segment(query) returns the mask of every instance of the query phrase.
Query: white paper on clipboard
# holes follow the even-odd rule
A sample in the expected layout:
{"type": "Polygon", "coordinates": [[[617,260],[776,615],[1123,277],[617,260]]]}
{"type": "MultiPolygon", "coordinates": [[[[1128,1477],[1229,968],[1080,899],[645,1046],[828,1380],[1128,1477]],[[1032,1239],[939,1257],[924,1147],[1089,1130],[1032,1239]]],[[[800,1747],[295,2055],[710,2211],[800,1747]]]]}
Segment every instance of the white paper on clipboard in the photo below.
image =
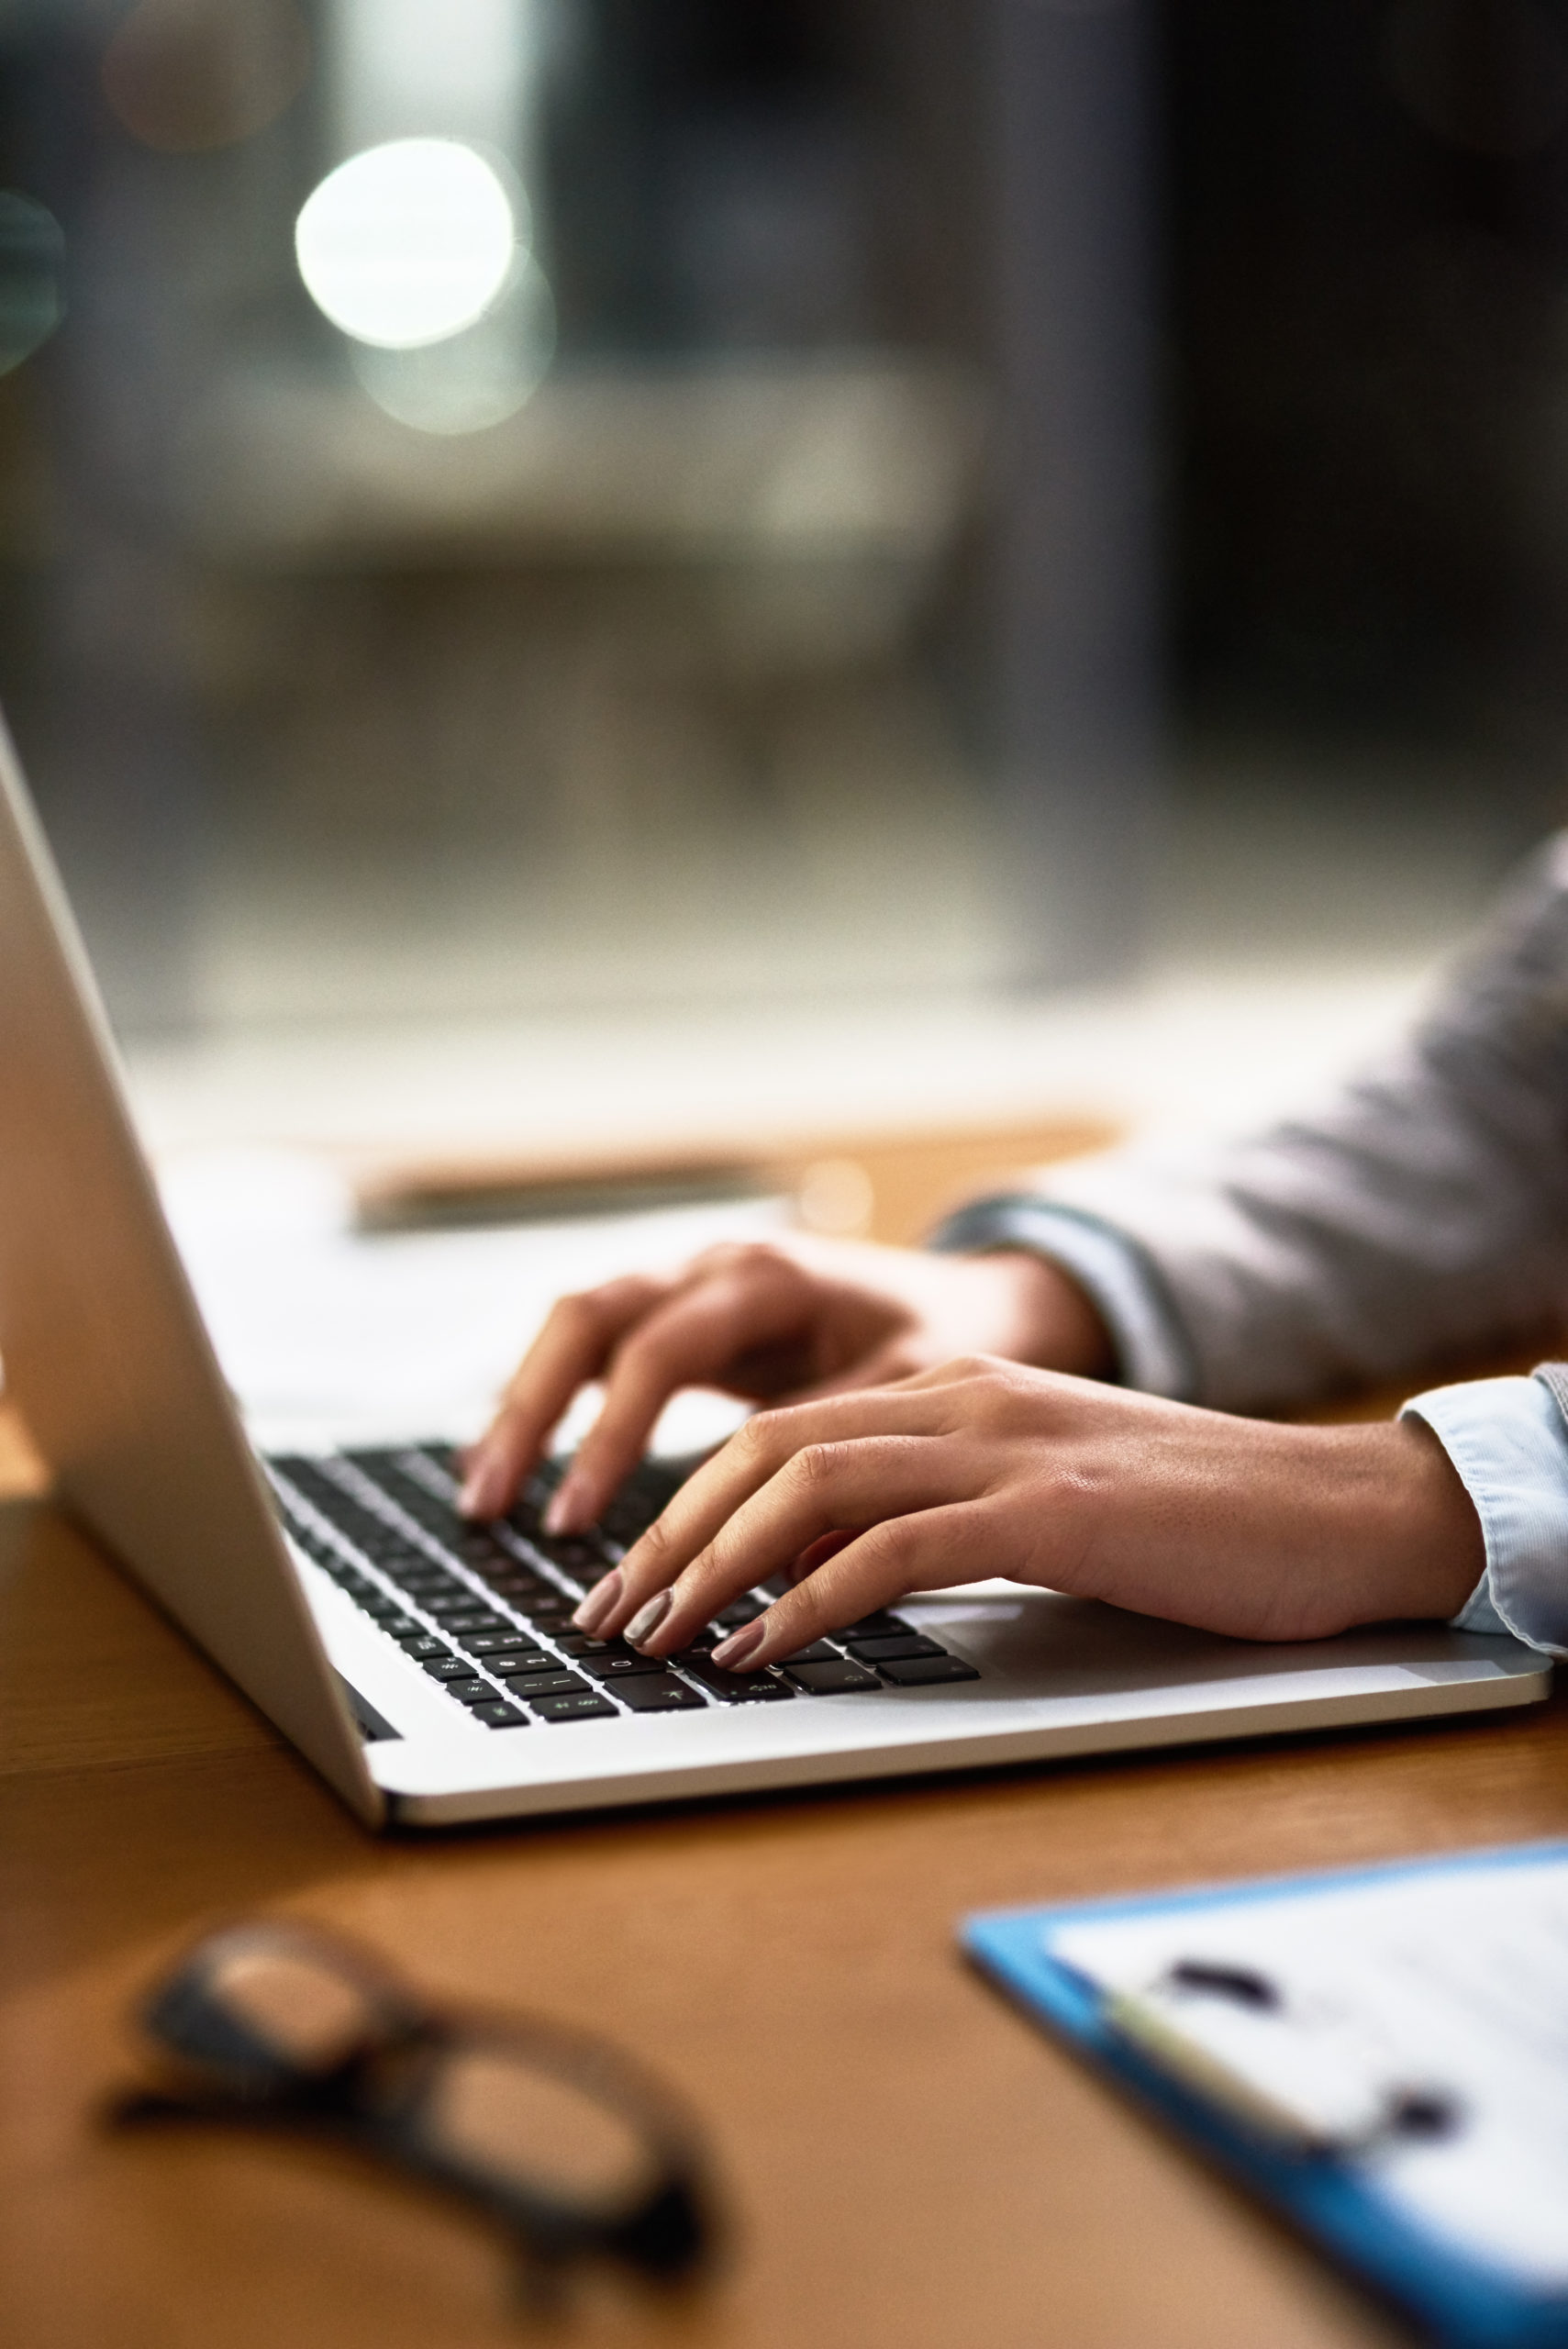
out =
{"type": "Polygon", "coordinates": [[[1049,1932],[1050,1954],[1094,1983],[1154,2059],[1218,2092],[1225,2075],[1237,2091],[1229,2099],[1243,2120],[1267,2106],[1298,2114],[1307,2133],[1360,2144],[1357,2165],[1415,2219],[1515,2274],[1548,2288],[1568,2288],[1568,1855],[1476,1865],[1460,1861],[1358,1882],[1254,1888],[1258,1898],[1202,1899],[1134,1915],[1063,1924],[1049,1932]],[[1432,2133],[1377,2132],[1376,2115],[1407,2089],[1443,2099],[1451,2117],[1432,2133]],[[1266,2003],[1248,1984],[1271,1986],[1266,2003]]]}

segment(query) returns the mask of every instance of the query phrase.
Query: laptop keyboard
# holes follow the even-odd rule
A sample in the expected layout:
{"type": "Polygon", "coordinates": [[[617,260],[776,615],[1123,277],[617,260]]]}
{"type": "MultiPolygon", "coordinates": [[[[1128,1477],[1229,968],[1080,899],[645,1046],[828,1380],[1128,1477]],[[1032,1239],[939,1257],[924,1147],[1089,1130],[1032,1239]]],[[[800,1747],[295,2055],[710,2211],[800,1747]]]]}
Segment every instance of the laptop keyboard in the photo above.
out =
{"type": "Polygon", "coordinates": [[[493,1730],[760,1703],[977,1679],[975,1669],[884,1609],[755,1674],[730,1674],[713,1663],[711,1649],[779,1595],[764,1586],[728,1605],[688,1647],[666,1661],[646,1658],[619,1640],[597,1640],[574,1629],[570,1619],[583,1594],[658,1515],[679,1479],[657,1462],[645,1463],[622,1487],[597,1527],[570,1538],[546,1534],[540,1518],[560,1471],[547,1463],[506,1518],[474,1526],[456,1515],[457,1462],[450,1447],[434,1443],[314,1457],[276,1457],[266,1463],[285,1527],[294,1542],[476,1723],[493,1730]]]}

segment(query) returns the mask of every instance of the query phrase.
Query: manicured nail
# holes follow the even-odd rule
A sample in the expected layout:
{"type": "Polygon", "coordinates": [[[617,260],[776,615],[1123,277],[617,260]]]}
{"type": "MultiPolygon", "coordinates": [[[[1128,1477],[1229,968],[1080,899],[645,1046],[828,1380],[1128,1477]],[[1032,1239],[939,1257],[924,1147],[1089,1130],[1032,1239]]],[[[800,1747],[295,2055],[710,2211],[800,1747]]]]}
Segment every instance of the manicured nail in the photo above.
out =
{"type": "Polygon", "coordinates": [[[614,1567],[603,1575],[585,1595],[571,1619],[575,1628],[591,1634],[595,1632],[622,1598],[622,1579],[618,1567],[614,1567]]]}
{"type": "Polygon", "coordinates": [[[760,1619],[740,1627],[712,1652],[712,1661],[722,1669],[738,1670],[753,1655],[763,1641],[766,1629],[766,1619],[760,1619]]]}
{"type": "Polygon", "coordinates": [[[629,1644],[640,1648],[659,1629],[671,1609],[672,1594],[666,1589],[656,1594],[637,1612],[627,1625],[622,1635],[629,1644]]]}
{"type": "Polygon", "coordinates": [[[584,1486],[574,1475],[568,1474],[560,1484],[546,1508],[543,1520],[545,1530],[551,1534],[564,1534],[577,1531],[587,1520],[584,1506],[584,1486]]]}

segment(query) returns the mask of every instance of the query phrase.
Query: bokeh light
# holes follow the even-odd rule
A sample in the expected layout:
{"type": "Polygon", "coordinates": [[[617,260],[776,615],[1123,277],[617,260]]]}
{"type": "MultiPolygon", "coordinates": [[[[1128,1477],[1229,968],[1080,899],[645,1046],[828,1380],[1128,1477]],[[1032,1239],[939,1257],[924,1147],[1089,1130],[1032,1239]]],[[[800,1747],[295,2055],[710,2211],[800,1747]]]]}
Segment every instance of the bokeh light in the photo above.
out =
{"type": "Polygon", "coordinates": [[[105,52],[101,78],[105,95],[117,117],[142,143],[163,152],[202,152],[237,143],[263,130],[284,112],[305,85],[312,64],[312,43],[295,0],[139,0],[118,26],[105,52]]]}
{"type": "Polygon", "coordinates": [[[318,184],[298,215],[295,241],[301,277],[319,309],[343,332],[361,343],[390,351],[413,351],[461,333],[482,318],[506,285],[517,264],[524,229],[498,171],[470,146],[449,139],[414,138],[384,143],[348,159],[318,184]]]}
{"type": "Polygon", "coordinates": [[[556,311],[550,285],[535,261],[522,260],[502,295],[476,323],[460,334],[412,349],[376,348],[359,341],[350,346],[350,361],[359,382],[377,406],[399,422],[425,433],[451,436],[486,429],[505,420],[527,402],[549,371],[556,344],[556,311]]]}
{"type": "Polygon", "coordinates": [[[61,279],[65,240],[59,225],[41,204],[14,192],[0,191],[0,373],[17,367],[46,340],[65,315],[61,279]]]}

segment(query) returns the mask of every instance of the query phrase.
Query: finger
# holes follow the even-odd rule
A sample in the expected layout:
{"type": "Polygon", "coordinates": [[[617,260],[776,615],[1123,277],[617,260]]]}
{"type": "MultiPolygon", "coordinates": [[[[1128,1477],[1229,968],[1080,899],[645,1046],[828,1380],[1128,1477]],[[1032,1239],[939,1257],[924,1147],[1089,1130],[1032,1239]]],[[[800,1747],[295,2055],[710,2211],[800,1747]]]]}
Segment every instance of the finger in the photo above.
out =
{"type": "Polygon", "coordinates": [[[509,1383],[499,1410],[469,1455],[458,1507],[468,1517],[495,1516],[509,1505],[578,1390],[599,1373],[616,1343],[673,1285],[640,1275],[630,1275],[585,1293],[559,1299],[509,1383]]]}
{"type": "Polygon", "coordinates": [[[594,1520],[642,1454],[664,1406],[682,1387],[721,1383],[736,1358],[756,1346],[775,1343],[799,1330],[804,1294],[794,1275],[774,1282],[740,1265],[700,1275],[680,1289],[662,1308],[644,1319],[614,1353],[605,1375],[605,1400],[550,1507],[547,1521],[552,1532],[573,1531],[594,1520]]]}
{"type": "Polygon", "coordinates": [[[913,1434],[937,1431],[947,1414],[945,1397],[913,1395],[908,1385],[889,1389],[865,1391],[808,1406],[768,1411],[752,1419],[684,1484],[658,1520],[629,1550],[618,1567],[614,1616],[597,1614],[598,1591],[589,1594],[595,1620],[579,1625],[598,1633],[611,1625],[617,1631],[683,1571],[745,1503],[806,1444],[846,1441],[862,1436],[913,1434]]]}
{"type": "Polygon", "coordinates": [[[802,1581],[851,1542],[856,1537],[854,1529],[840,1529],[823,1535],[808,1545],[784,1571],[787,1579],[792,1585],[802,1581]]]}
{"type": "Polygon", "coordinates": [[[729,1670],[756,1671],[871,1613],[915,1593],[984,1577],[995,1572],[997,1537],[984,1502],[961,1498],[915,1513],[885,1519],[860,1534],[824,1565],[714,1651],[715,1660],[729,1670]]]}
{"type": "Polygon", "coordinates": [[[622,1625],[649,1654],[667,1653],[686,1644],[698,1630],[740,1593],[789,1567],[804,1550],[828,1533],[867,1527],[950,1500],[963,1485],[964,1455],[948,1441],[922,1435],[879,1435],[807,1445],[795,1452],[774,1476],[744,1501],[669,1584],[667,1590],[637,1607],[635,1591],[623,1593],[622,1625]]]}

